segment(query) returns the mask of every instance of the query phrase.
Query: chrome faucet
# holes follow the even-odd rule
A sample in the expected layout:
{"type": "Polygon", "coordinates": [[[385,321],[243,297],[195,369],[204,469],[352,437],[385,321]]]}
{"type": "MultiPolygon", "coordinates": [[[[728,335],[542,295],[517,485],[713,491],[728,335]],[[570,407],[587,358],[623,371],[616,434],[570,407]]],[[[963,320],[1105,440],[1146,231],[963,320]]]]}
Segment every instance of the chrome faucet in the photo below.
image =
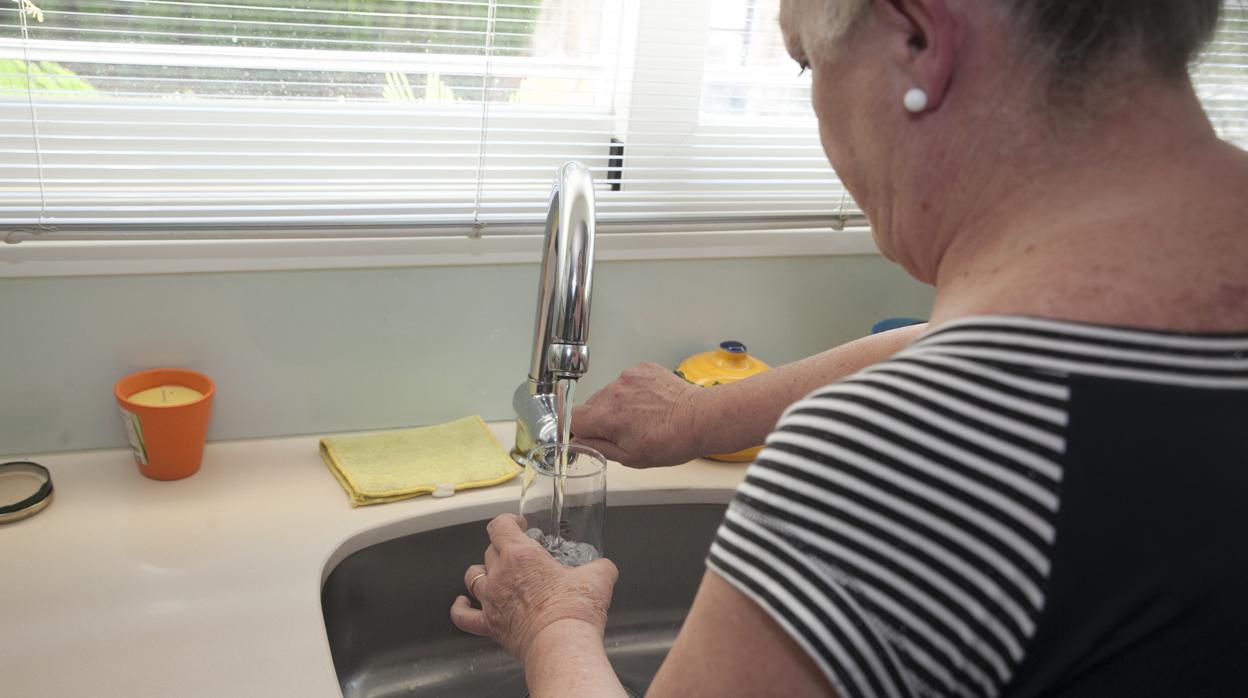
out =
{"type": "Polygon", "coordinates": [[[559,170],[551,195],[546,224],[529,378],[519,386],[512,399],[517,416],[516,441],[511,456],[520,463],[534,446],[557,443],[561,438],[557,416],[563,400],[567,397],[565,380],[578,380],[588,368],[588,343],[595,233],[595,204],[593,182],[588,168],[580,162],[565,163],[559,170]]]}

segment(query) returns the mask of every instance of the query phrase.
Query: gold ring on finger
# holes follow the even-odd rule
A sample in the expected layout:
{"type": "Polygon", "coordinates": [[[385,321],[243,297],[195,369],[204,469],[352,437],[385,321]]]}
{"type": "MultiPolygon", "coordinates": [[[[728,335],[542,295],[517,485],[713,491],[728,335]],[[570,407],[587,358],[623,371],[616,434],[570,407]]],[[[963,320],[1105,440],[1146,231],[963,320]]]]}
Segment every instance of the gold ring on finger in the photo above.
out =
{"type": "Polygon", "coordinates": [[[472,578],[469,583],[467,589],[469,594],[473,599],[477,599],[477,598],[474,592],[475,585],[478,581],[487,576],[487,572],[482,572],[472,578]]]}

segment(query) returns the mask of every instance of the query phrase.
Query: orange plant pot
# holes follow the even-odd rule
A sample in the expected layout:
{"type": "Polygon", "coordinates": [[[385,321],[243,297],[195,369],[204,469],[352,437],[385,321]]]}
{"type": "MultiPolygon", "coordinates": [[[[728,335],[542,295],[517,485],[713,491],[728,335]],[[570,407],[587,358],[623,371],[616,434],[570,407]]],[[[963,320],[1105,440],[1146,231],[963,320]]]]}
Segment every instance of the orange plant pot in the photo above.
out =
{"type": "Polygon", "coordinates": [[[147,477],[159,480],[174,480],[188,477],[198,471],[201,464],[215,387],[213,380],[202,374],[184,369],[158,368],[127,375],[115,384],[114,391],[140,472],[147,477]],[[168,385],[180,385],[202,393],[202,397],[183,404],[155,406],[133,403],[129,398],[142,391],[168,385]]]}

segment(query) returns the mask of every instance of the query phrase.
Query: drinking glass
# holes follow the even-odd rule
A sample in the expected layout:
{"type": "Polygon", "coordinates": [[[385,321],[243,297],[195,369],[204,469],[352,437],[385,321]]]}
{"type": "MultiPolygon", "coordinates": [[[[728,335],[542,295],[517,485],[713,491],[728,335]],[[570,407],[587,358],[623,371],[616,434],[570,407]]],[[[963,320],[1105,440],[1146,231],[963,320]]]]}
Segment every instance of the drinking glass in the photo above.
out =
{"type": "Polygon", "coordinates": [[[603,539],[606,505],[606,458],[592,448],[578,444],[549,444],[535,447],[528,453],[522,483],[520,512],[527,520],[527,534],[541,543],[561,563],[570,566],[582,565],[604,555],[603,539]],[[566,457],[566,467],[560,462],[566,457]]]}

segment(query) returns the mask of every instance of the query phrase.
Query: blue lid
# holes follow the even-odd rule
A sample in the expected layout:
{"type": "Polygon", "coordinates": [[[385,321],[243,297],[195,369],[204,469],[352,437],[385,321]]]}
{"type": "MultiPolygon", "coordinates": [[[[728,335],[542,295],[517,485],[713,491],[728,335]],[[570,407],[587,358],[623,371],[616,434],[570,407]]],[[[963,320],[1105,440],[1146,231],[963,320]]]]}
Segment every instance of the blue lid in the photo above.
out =
{"type": "Polygon", "coordinates": [[[879,320],[871,326],[870,333],[873,334],[889,331],[903,327],[921,324],[928,321],[922,319],[906,317],[892,317],[879,320]]]}
{"type": "Polygon", "coordinates": [[[719,348],[731,353],[738,354],[744,354],[748,353],[745,345],[738,341],[722,341],[719,348]]]}

